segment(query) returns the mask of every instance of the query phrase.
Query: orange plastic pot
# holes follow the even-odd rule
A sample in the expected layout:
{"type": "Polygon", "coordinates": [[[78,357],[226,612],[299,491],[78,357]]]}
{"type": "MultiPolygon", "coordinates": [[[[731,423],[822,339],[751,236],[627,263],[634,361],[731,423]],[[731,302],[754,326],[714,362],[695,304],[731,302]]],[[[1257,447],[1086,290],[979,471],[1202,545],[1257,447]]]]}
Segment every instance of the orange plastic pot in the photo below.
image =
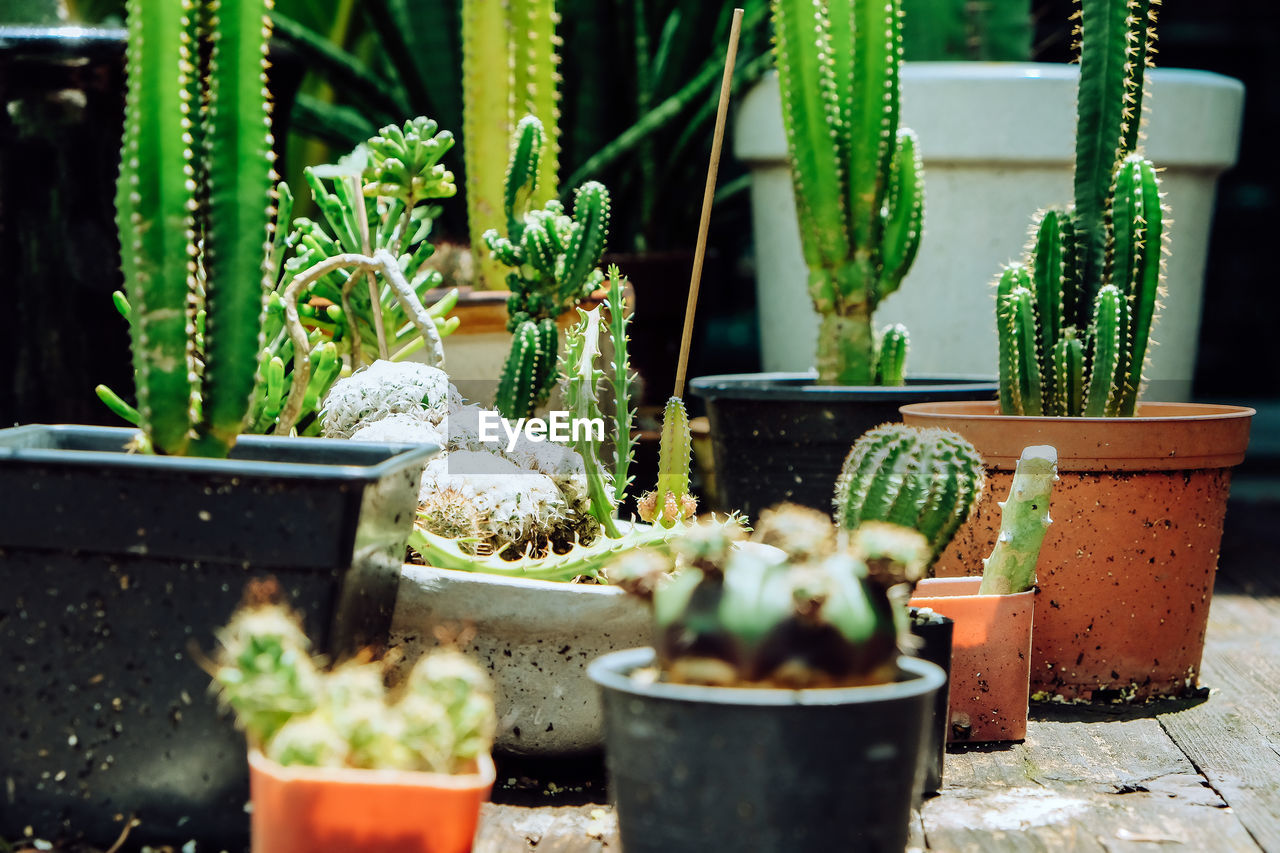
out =
{"type": "Polygon", "coordinates": [[[992,402],[914,404],[902,408],[905,423],[953,429],[974,444],[987,464],[988,486],[975,512],[934,567],[940,577],[976,573],[999,535],[998,497],[1007,494],[1018,457],[1025,446],[1047,444],[1057,447],[1059,476],[1052,498],[1052,524],[1044,540],[1037,572],[1031,678],[1033,697],[1056,695],[1070,700],[1131,701],[1182,695],[1196,689],[1232,468],[1244,458],[1253,409],[1230,406],[1159,403],[1142,404],[1135,418],[1050,418],[1001,415],[992,402]]]}
{"type": "Polygon", "coordinates": [[[1007,595],[978,595],[981,577],[925,579],[918,584],[909,606],[929,609],[954,620],[947,742],[992,742],[1024,740],[1026,735],[1034,601],[1034,593],[1030,591],[1007,595]]]}
{"type": "Polygon", "coordinates": [[[473,774],[451,775],[420,772],[281,766],[253,749],[249,754],[251,802],[251,853],[466,853],[471,850],[482,804],[487,800],[496,776],[492,760],[486,755],[473,774]]]}

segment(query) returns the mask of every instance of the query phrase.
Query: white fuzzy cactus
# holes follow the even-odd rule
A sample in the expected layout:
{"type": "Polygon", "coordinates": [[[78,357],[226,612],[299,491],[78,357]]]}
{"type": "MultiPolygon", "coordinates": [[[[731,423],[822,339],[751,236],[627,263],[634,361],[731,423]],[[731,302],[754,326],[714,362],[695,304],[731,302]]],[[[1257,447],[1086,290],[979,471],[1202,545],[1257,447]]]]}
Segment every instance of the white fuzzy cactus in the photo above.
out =
{"type": "Polygon", "coordinates": [[[403,414],[419,418],[433,426],[440,426],[445,420],[451,407],[462,405],[461,397],[441,369],[417,363],[379,361],[333,384],[321,413],[324,437],[350,438],[357,429],[395,414],[403,414]]]}

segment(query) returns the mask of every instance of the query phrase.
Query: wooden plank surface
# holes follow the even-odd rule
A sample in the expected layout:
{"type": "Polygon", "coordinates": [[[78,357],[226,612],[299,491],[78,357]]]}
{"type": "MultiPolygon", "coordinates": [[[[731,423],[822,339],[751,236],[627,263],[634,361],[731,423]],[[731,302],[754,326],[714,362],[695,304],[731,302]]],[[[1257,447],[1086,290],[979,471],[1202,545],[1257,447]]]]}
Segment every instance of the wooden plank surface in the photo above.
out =
{"type": "Polygon", "coordinates": [[[1263,849],[1280,852],[1280,596],[1216,595],[1200,681],[1212,689],[1210,700],[1199,707],[1161,716],[1160,723],[1220,794],[1263,849]]]}

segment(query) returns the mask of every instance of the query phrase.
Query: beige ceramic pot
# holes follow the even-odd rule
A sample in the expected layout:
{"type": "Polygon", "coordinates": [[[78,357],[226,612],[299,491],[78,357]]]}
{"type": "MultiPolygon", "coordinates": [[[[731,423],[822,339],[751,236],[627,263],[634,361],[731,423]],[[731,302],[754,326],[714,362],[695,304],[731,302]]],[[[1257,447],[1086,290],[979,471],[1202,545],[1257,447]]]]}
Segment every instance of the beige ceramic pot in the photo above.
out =
{"type": "Polygon", "coordinates": [[[912,404],[901,409],[906,424],[953,429],[973,443],[986,461],[989,480],[979,506],[934,567],[939,576],[959,576],[978,572],[998,536],[1001,518],[996,496],[1007,494],[1018,457],[1026,446],[1048,444],[1057,448],[1059,476],[1052,499],[1053,524],[1046,535],[1039,561],[1031,671],[1033,698],[1061,697],[1068,700],[1129,701],[1180,695],[1196,689],[1232,468],[1244,458],[1253,409],[1230,406],[1159,403],[1141,404],[1135,418],[1061,418],[1006,416],[991,402],[912,404]]]}

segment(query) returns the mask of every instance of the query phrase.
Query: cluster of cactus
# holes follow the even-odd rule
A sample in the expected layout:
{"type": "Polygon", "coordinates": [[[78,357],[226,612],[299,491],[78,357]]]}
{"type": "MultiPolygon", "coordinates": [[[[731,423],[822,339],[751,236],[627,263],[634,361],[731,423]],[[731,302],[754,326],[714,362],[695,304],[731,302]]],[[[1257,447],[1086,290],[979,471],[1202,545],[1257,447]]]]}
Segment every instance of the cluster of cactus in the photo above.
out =
{"type": "Polygon", "coordinates": [[[1032,589],[1036,581],[1035,570],[1043,540],[1051,521],[1049,511],[1052,488],[1057,476],[1057,451],[1051,445],[1025,447],[1016,466],[1008,497],[1001,504],[1001,529],[991,555],[985,560],[979,594],[1012,594],[1032,589]]]}
{"type": "Polygon", "coordinates": [[[468,772],[490,751],[496,722],[491,686],[485,672],[455,649],[441,648],[418,660],[395,690],[386,689],[384,665],[361,657],[326,670],[313,656],[297,615],[272,599],[273,586],[265,584],[250,588],[254,599],[245,603],[218,636],[220,647],[212,673],[224,704],[232,708],[251,745],[279,764],[457,773],[468,772]]]}
{"type": "Polygon", "coordinates": [[[897,290],[915,258],[922,233],[924,199],[921,162],[914,133],[898,127],[901,48],[901,0],[842,0],[822,3],[811,0],[773,0],[775,51],[794,190],[811,295],[822,318],[817,355],[819,382],[846,385],[901,384],[906,345],[904,330],[895,326],[882,343],[872,328],[873,313],[882,300],[897,290]]]}
{"type": "Polygon", "coordinates": [[[540,208],[534,207],[540,182],[545,180],[540,166],[547,147],[542,121],[531,115],[520,120],[512,139],[503,195],[506,237],[494,227],[483,232],[482,241],[496,261],[511,270],[505,278],[511,294],[508,301],[508,329],[515,336],[499,384],[496,406],[509,420],[530,416],[549,396],[555,385],[560,334],[555,319],[591,294],[604,279],[597,266],[605,246],[609,216],[609,195],[606,187],[596,182],[588,182],[576,189],[573,216],[568,216],[562,203],[554,198],[540,208]]]}
{"type": "MultiPolygon", "coordinates": [[[[506,162],[510,136],[519,118],[533,115],[551,135],[547,149],[535,164],[539,177],[528,186],[528,203],[537,208],[558,196],[559,82],[556,27],[559,21],[555,0],[461,0],[463,123],[467,208],[472,247],[482,246],[486,231],[503,227],[511,213],[504,218],[504,177],[500,167],[506,162]]],[[[479,285],[498,290],[505,277],[501,263],[476,253],[479,285]]]]}
{"type": "MultiPolygon", "coordinates": [[[[318,434],[322,426],[316,410],[333,383],[346,368],[358,369],[375,358],[404,359],[426,344],[437,364],[443,357],[439,339],[455,330],[459,321],[447,316],[458,300],[455,290],[424,309],[424,295],[441,283],[440,273],[424,264],[432,255],[431,226],[440,209],[426,202],[455,195],[453,176],[439,161],[453,144],[452,135],[425,117],[386,127],[338,166],[307,168],[306,176],[324,224],[300,216],[288,230],[294,196],[285,182],[277,184],[277,222],[266,262],[266,280],[275,284],[267,296],[262,345],[244,432],[262,434],[318,434]]],[[[125,419],[139,426],[140,414],[106,386],[98,386],[99,397],[125,419]]],[[[205,311],[197,310],[194,323],[195,351],[203,352],[205,311]]],[[[124,294],[116,294],[116,307],[132,326],[135,312],[124,294]]]]}
{"type": "Polygon", "coordinates": [[[893,681],[906,619],[904,604],[910,586],[925,574],[930,548],[916,531],[887,524],[868,524],[853,533],[837,532],[825,514],[792,505],[762,512],[751,541],[771,548],[741,547],[741,528],[702,522],[668,538],[661,546],[633,553],[609,568],[609,576],[631,591],[652,599],[658,660],[665,681],[722,686],[760,686],[790,688],[844,687],[893,681]]]}
{"type": "Polygon", "coordinates": [[[914,427],[901,424],[885,424],[864,434],[855,443],[844,462],[835,489],[834,514],[837,525],[851,531],[871,520],[906,526],[923,534],[929,545],[932,562],[941,554],[979,501],[986,480],[982,460],[973,446],[958,434],[944,429],[914,427]]]}
{"type": "Polygon", "coordinates": [[[1145,71],[1152,49],[1157,0],[1082,0],[1074,205],[1070,210],[1049,209],[1040,216],[1025,261],[1008,266],[999,279],[996,298],[1000,356],[1000,402],[1004,413],[1053,416],[1130,416],[1134,415],[1161,284],[1164,214],[1155,167],[1135,152],[1139,143],[1145,71]]]}
{"type": "Polygon", "coordinates": [[[128,0],[127,91],[121,163],[115,202],[128,300],[137,398],[136,416],[146,446],[156,453],[224,457],[246,425],[261,347],[274,176],[267,92],[268,0],[199,0],[160,3],[128,0]]]}

